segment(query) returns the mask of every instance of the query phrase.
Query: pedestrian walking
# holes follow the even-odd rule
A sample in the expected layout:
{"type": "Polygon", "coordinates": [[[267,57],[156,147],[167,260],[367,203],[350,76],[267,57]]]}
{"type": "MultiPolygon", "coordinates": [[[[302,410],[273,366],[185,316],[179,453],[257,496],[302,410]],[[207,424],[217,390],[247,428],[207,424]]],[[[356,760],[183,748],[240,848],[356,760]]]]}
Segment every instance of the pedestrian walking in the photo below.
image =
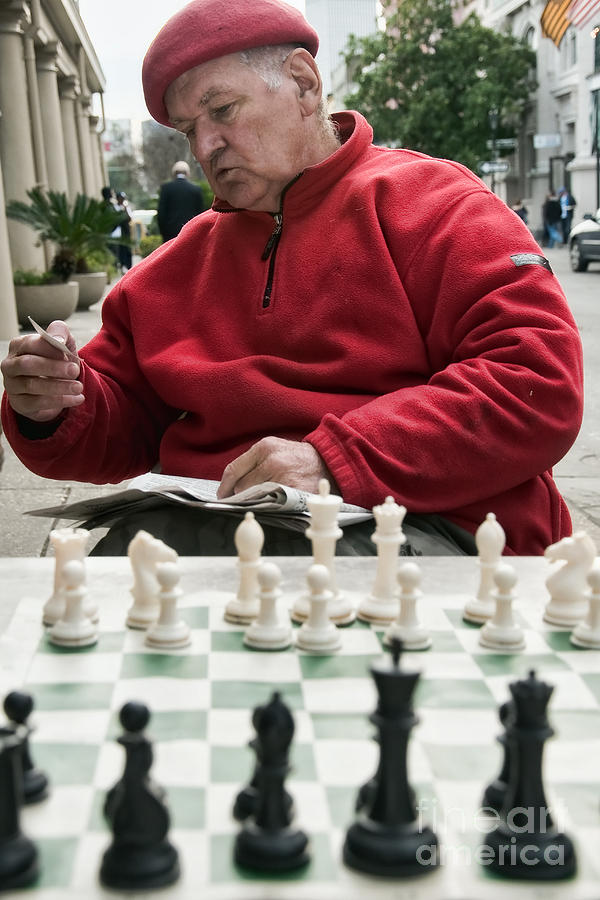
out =
{"type": "Polygon", "coordinates": [[[157,213],[159,230],[164,242],[177,236],[185,223],[204,211],[205,207],[203,195],[200,188],[189,181],[190,171],[189,165],[184,161],[177,161],[172,168],[173,179],[161,185],[157,213]]]}

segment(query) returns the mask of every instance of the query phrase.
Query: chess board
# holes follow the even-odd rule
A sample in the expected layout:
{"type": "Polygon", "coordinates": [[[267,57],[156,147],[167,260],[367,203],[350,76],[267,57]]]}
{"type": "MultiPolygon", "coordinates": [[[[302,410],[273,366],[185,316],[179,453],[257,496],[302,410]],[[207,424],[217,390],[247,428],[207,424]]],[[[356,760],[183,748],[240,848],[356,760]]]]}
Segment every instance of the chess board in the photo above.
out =
{"type": "MultiPolygon", "coordinates": [[[[118,710],[129,699],[145,701],[153,711],[147,733],[154,743],[153,778],[166,789],[172,818],[171,839],[179,850],[183,872],[179,883],[154,895],[175,900],[344,900],[369,897],[396,900],[539,897],[597,900],[600,891],[600,653],[572,648],[566,631],[542,624],[548,563],[542,558],[511,559],[519,575],[516,611],[525,630],[526,650],[516,655],[501,655],[478,646],[478,629],[461,621],[462,607],[478,586],[477,559],[423,558],[419,616],[434,638],[431,650],[403,655],[402,666],[422,672],[414,703],[419,717],[409,745],[409,780],[415,789],[423,824],[433,825],[442,846],[442,866],[433,872],[403,882],[352,873],[341,861],[341,848],[359,787],[374,774],[378,757],[373,725],[367,720],[377,699],[367,666],[382,655],[382,632],[358,622],[342,630],[342,650],[333,656],[311,656],[292,649],[264,654],[243,647],[243,629],[223,621],[223,606],[237,590],[235,558],[181,558],[182,613],[192,628],[192,646],[168,655],[145,648],[143,633],[124,629],[132,581],[128,559],[86,559],[89,591],[100,608],[100,637],[97,646],[80,651],[63,651],[48,644],[41,626],[41,608],[52,591],[53,559],[0,560],[2,596],[19,602],[0,640],[0,694],[23,687],[34,695],[32,755],[52,780],[51,795],[45,802],[22,810],[22,830],[39,845],[42,872],[38,884],[26,894],[37,900],[94,900],[115,895],[99,887],[96,874],[110,837],[102,817],[104,794],[122,774],[123,750],[114,740],[119,735],[118,710]],[[486,827],[481,811],[482,791],[501,768],[497,706],[508,698],[508,683],[532,670],[555,687],[549,713],[556,734],[545,746],[544,771],[547,797],[556,823],[575,840],[579,864],[574,880],[553,883],[517,882],[496,877],[477,862],[486,827]],[[231,816],[232,802],[253,769],[251,712],[277,689],[292,709],[296,723],[288,788],[294,798],[298,823],[311,836],[312,860],[307,868],[285,876],[264,876],[235,868],[232,845],[239,826],[231,816]]],[[[358,596],[371,590],[376,559],[363,557],[336,559],[338,587],[358,596]]],[[[289,602],[304,588],[307,558],[277,559],[283,574],[282,589],[289,602]]],[[[13,900],[24,893],[2,895],[13,900]]]]}

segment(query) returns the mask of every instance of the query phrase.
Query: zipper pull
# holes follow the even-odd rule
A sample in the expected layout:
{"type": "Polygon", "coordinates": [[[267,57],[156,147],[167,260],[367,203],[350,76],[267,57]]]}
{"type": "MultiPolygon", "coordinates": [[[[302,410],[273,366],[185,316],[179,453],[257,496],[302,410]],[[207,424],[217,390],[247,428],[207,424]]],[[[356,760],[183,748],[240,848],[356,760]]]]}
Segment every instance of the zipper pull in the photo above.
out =
{"type": "Polygon", "coordinates": [[[271,254],[275,245],[279,239],[282,229],[282,214],[277,212],[274,216],[274,222],[275,222],[273,231],[268,240],[261,257],[263,261],[267,260],[271,254]]]}

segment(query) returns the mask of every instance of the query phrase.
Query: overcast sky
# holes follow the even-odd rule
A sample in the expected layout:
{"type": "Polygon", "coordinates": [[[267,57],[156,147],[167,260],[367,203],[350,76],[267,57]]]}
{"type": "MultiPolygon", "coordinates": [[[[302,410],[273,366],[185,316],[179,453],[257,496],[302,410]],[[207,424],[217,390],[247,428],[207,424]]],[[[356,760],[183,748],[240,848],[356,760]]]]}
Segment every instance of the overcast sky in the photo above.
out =
{"type": "MultiPolygon", "coordinates": [[[[105,113],[107,119],[132,119],[135,123],[150,117],[144,103],[141,81],[142,60],[149,45],[162,26],[174,12],[186,5],[189,0],[79,0],[79,8],[83,21],[93,43],[106,79],[106,89],[104,97],[105,113]]],[[[288,0],[293,5],[304,10],[304,0],[288,0]]]]}

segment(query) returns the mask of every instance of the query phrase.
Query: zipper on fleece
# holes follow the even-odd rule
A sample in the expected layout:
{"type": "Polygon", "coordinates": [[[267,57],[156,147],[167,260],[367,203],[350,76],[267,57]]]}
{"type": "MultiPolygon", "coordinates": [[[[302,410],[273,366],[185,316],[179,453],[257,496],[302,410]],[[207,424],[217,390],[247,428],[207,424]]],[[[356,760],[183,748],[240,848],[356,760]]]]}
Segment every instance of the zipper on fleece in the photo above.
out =
{"type": "Polygon", "coordinates": [[[263,251],[261,258],[264,261],[269,260],[269,264],[267,276],[267,281],[262,302],[262,308],[264,309],[269,307],[271,301],[275,264],[275,259],[281,236],[283,223],[283,204],[285,195],[288,189],[302,176],[303,172],[301,172],[289,182],[282,191],[279,212],[273,214],[274,222],[274,228],[263,251]]]}
{"type": "Polygon", "coordinates": [[[283,221],[282,211],[273,215],[274,219],[274,229],[268,240],[264,250],[262,254],[261,259],[265,261],[269,258],[269,263],[267,281],[262,302],[262,309],[267,308],[270,304],[272,289],[276,254],[282,230],[282,219],[283,221]]]}

